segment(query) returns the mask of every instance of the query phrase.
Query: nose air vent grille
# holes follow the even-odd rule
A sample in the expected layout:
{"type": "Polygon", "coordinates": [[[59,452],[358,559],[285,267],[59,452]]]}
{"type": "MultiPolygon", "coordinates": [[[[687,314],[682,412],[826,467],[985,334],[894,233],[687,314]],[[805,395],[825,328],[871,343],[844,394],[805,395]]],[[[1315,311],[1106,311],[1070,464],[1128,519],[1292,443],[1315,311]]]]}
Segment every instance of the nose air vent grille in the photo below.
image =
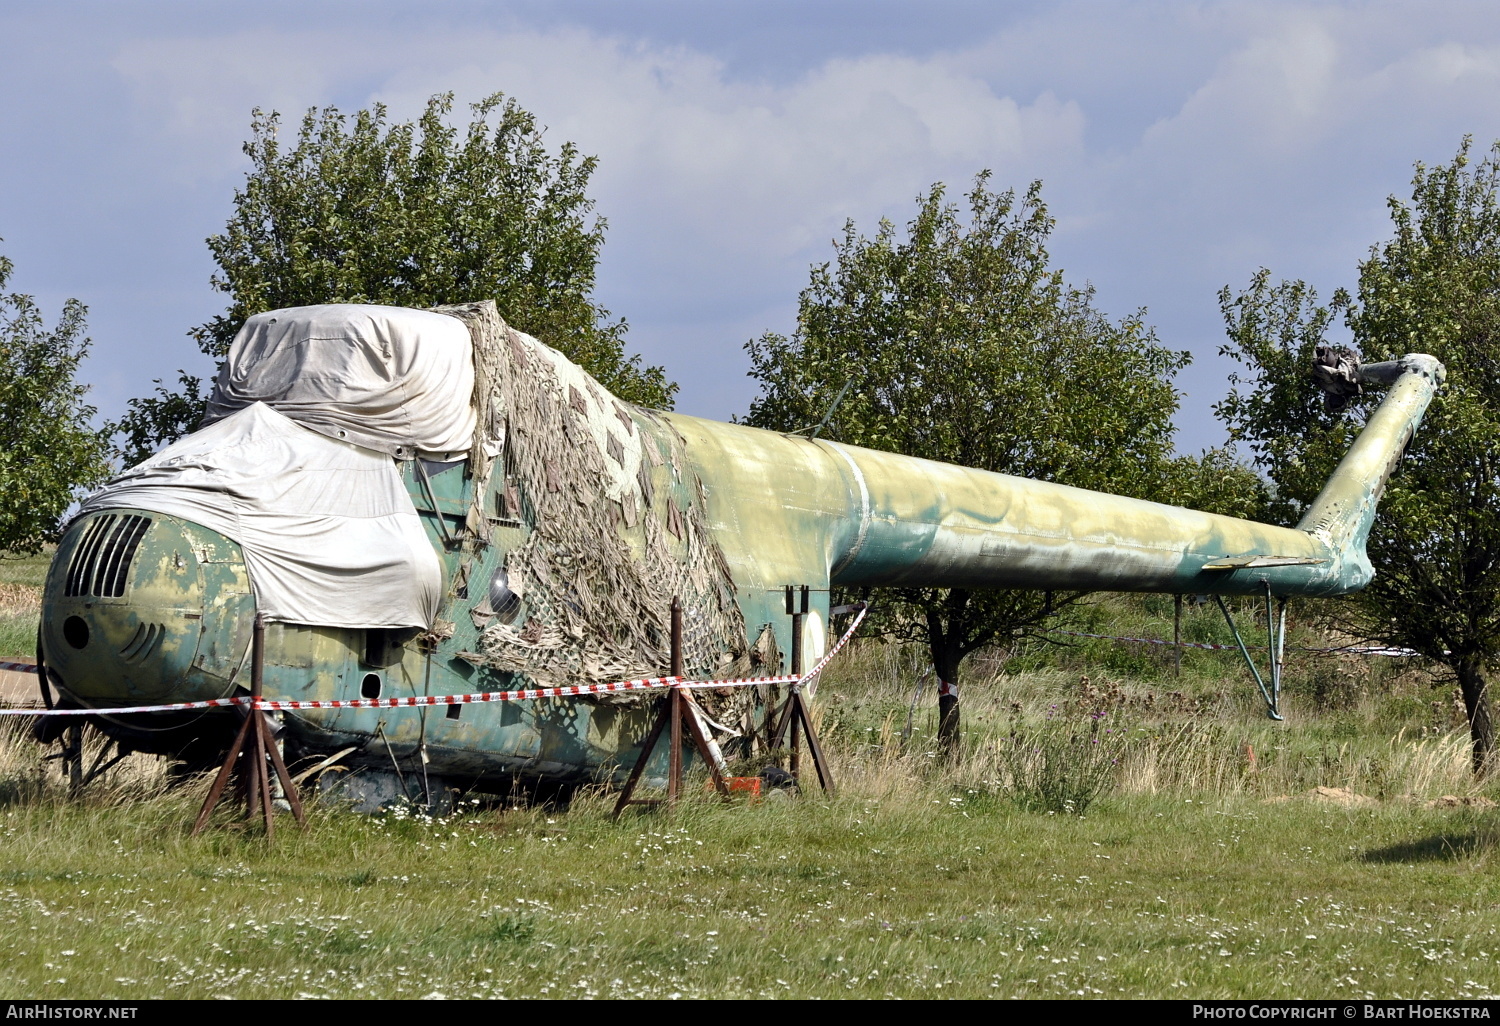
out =
{"type": "Polygon", "coordinates": [[[82,539],[74,551],[65,582],[65,595],[69,597],[91,596],[102,597],[118,597],[122,595],[130,566],[140,542],[151,522],[150,518],[128,515],[107,514],[98,517],[86,528],[82,539]]]}
{"type": "Polygon", "coordinates": [[[121,651],[121,655],[126,662],[137,662],[145,659],[154,651],[166,631],[162,626],[154,623],[146,623],[140,625],[131,640],[121,651]]]}
{"type": "Polygon", "coordinates": [[[65,595],[70,597],[86,594],[92,581],[94,564],[103,535],[107,534],[117,518],[110,513],[96,518],[85,528],[83,538],[74,550],[65,582],[65,595]]]}

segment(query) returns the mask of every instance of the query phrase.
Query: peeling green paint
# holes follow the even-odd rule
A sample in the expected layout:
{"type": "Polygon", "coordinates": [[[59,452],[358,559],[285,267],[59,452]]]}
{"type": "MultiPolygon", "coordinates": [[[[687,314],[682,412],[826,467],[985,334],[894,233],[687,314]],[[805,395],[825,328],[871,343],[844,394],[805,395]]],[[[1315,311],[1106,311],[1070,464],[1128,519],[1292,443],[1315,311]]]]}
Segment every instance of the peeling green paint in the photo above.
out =
{"type": "MultiPolygon", "coordinates": [[[[1371,577],[1364,546],[1387,479],[1442,379],[1442,367],[1429,357],[1407,357],[1388,396],[1297,528],[1284,528],[676,414],[630,414],[644,441],[668,455],[673,431],[687,459],[646,467],[651,494],[641,515],[662,517],[701,498],[707,523],[727,559],[751,641],[770,624],[782,653],[792,649],[782,598],[785,585],[810,585],[814,618],[805,641],[810,658],[821,653],[832,585],[971,586],[1237,594],[1334,595],[1360,589],[1371,577]],[[1282,565],[1249,565],[1253,556],[1280,557],[1282,565]]],[[[147,511],[109,510],[72,524],[57,552],[46,586],[41,646],[57,687],[84,705],[99,707],[223,697],[246,685],[254,599],[238,544],[194,524],[147,511]],[[69,570],[93,520],[114,515],[150,518],[121,596],[66,595],[69,570]]],[[[490,546],[459,545],[474,483],[462,465],[431,467],[435,509],[413,463],[405,463],[406,484],[444,570],[446,589],[439,618],[452,624],[451,635],[427,647],[406,634],[272,623],[267,631],[265,693],[272,697],[322,700],[463,693],[529,686],[529,680],[464,661],[457,654],[477,648],[479,627],[468,614],[510,552],[528,538],[531,525],[499,516],[497,473],[483,508],[492,513],[490,546]]],[[[355,763],[382,769],[397,759],[408,771],[424,745],[430,772],[460,783],[518,776],[576,782],[623,777],[655,715],[650,705],[604,704],[591,698],[463,705],[452,718],[446,708],[310,710],[284,714],[293,738],[312,752],[358,746],[355,763]]],[[[634,545],[641,528],[617,528],[634,545]]],[[[664,771],[664,746],[650,772],[664,771]]]]}

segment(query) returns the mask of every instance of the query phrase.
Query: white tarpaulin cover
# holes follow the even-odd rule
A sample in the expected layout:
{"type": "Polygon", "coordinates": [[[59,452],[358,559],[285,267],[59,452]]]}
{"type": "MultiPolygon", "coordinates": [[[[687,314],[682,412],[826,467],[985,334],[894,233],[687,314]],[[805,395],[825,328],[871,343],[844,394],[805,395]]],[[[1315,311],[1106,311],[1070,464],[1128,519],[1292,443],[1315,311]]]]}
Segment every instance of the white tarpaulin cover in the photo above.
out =
{"type": "MultiPolygon", "coordinates": [[[[184,438],[108,483],[83,503],[80,514],[107,508],[132,507],[180,517],[225,535],[241,544],[259,610],[271,619],[295,623],[357,628],[431,626],[441,595],[441,569],[392,457],[381,452],[336,440],[304,428],[262,403],[253,403],[184,438]]],[[[464,391],[460,405],[467,411],[469,395],[464,391]]]]}
{"type": "Polygon", "coordinates": [[[455,317],[427,311],[372,305],[332,304],[273,311],[250,317],[238,333],[216,381],[203,423],[206,427],[255,402],[263,402],[299,424],[317,432],[408,460],[420,452],[438,460],[464,456],[471,443],[476,422],[471,403],[474,380],[472,344],[467,326],[455,317]]]}

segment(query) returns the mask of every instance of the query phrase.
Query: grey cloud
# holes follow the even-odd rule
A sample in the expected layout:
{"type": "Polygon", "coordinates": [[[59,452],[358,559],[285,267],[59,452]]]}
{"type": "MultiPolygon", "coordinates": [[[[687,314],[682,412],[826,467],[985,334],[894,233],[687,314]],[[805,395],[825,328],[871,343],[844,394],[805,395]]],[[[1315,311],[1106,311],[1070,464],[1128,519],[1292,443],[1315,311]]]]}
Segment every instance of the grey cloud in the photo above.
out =
{"type": "MultiPolygon", "coordinates": [[[[342,18],[343,7],[281,8],[275,17],[230,12],[85,23],[31,15],[0,79],[10,100],[0,119],[11,149],[0,172],[0,235],[24,285],[48,298],[76,294],[93,305],[97,350],[89,369],[108,413],[193,356],[181,333],[222,305],[209,288],[203,237],[221,226],[245,162],[239,151],[252,106],[281,109],[293,125],[304,107],[332,102],[349,111],[378,99],[408,118],[432,92],[456,90],[461,103],[501,89],[537,113],[554,140],[570,139],[601,159],[595,194],[611,226],[600,277],[601,299],[632,322],[631,344],[683,382],[683,409],[721,416],[749,400],[740,344],[763,329],[789,330],[808,263],[824,260],[845,217],[870,232],[880,216],[906,221],[919,191],[942,179],[956,198],[981,167],[1017,188],[1040,176],[1059,225],[1052,252],[1072,278],[1096,283],[1103,306],[1117,315],[1145,306],[1166,341],[1199,353],[1183,418],[1193,444],[1216,435],[1207,407],[1223,390],[1215,290],[1244,283],[1260,264],[1331,287],[1350,281],[1356,259],[1385,233],[1384,196],[1403,191],[1413,161],[1450,158],[1464,132],[1500,138],[1500,17],[1479,4],[1044,4],[993,16],[972,5],[939,6],[913,46],[893,14],[887,35],[868,25],[838,44],[830,23],[799,32],[792,7],[759,20],[754,47],[727,39],[749,9],[730,8],[720,25],[701,14],[687,28],[589,6],[514,5],[468,24],[463,10],[442,6],[431,18],[401,4],[363,5],[360,19],[342,18]]],[[[0,14],[0,38],[20,22],[0,14]]]]}

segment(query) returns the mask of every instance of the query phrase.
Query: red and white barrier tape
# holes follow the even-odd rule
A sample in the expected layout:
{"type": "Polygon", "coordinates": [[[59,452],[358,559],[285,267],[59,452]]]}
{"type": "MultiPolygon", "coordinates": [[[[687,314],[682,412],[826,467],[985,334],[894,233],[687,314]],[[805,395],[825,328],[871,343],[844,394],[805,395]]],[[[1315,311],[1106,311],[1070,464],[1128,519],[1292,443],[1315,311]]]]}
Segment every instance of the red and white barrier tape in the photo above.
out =
{"type": "Polygon", "coordinates": [[[250,704],[251,700],[248,696],[185,702],[111,708],[82,709],[0,708],[0,716],[77,716],[176,711],[226,707],[250,704]]]}
{"type": "MultiPolygon", "coordinates": [[[[751,686],[760,684],[807,683],[817,676],[852,637],[866,614],[867,607],[863,607],[842,637],[807,674],[720,680],[688,680],[678,677],[647,678],[602,684],[564,686],[456,695],[337,700],[254,700],[249,696],[137,706],[88,709],[0,709],[0,716],[128,714],[170,711],[185,711],[241,705],[267,711],[311,709],[366,709],[440,706],[489,702],[525,701],[553,697],[565,697],[624,691],[661,689],[671,687],[696,689],[751,686]]],[[[16,668],[35,673],[35,664],[0,663],[0,668],[16,668]]]]}
{"type": "MultiPolygon", "coordinates": [[[[568,697],[621,691],[658,689],[670,687],[694,688],[735,687],[763,683],[796,682],[796,676],[774,678],[692,681],[677,677],[649,678],[603,684],[580,685],[439,696],[415,696],[385,699],[320,700],[279,700],[261,699],[254,707],[265,710],[286,710],[356,708],[361,709],[419,707],[490,702],[523,701],[554,697],[568,697]]],[[[242,698],[242,702],[249,704],[250,698],[242,698]]]]}
{"type": "Polygon", "coordinates": [[[868,612],[868,604],[861,603],[858,607],[858,612],[855,618],[838,642],[828,650],[820,661],[816,663],[812,670],[802,676],[801,682],[805,683],[816,677],[850,640],[868,612]]]}
{"type": "MultiPolygon", "coordinates": [[[[1211,650],[1238,651],[1238,645],[1188,642],[1176,642],[1160,639],[1114,636],[1093,633],[1058,630],[1048,632],[1068,636],[1165,646],[1211,650]]],[[[1325,647],[1289,646],[1294,650],[1321,653],[1401,657],[1412,657],[1419,654],[1415,651],[1407,649],[1366,646],[1325,647]]],[[[1246,648],[1263,649],[1264,645],[1247,645],[1246,648]]]]}

